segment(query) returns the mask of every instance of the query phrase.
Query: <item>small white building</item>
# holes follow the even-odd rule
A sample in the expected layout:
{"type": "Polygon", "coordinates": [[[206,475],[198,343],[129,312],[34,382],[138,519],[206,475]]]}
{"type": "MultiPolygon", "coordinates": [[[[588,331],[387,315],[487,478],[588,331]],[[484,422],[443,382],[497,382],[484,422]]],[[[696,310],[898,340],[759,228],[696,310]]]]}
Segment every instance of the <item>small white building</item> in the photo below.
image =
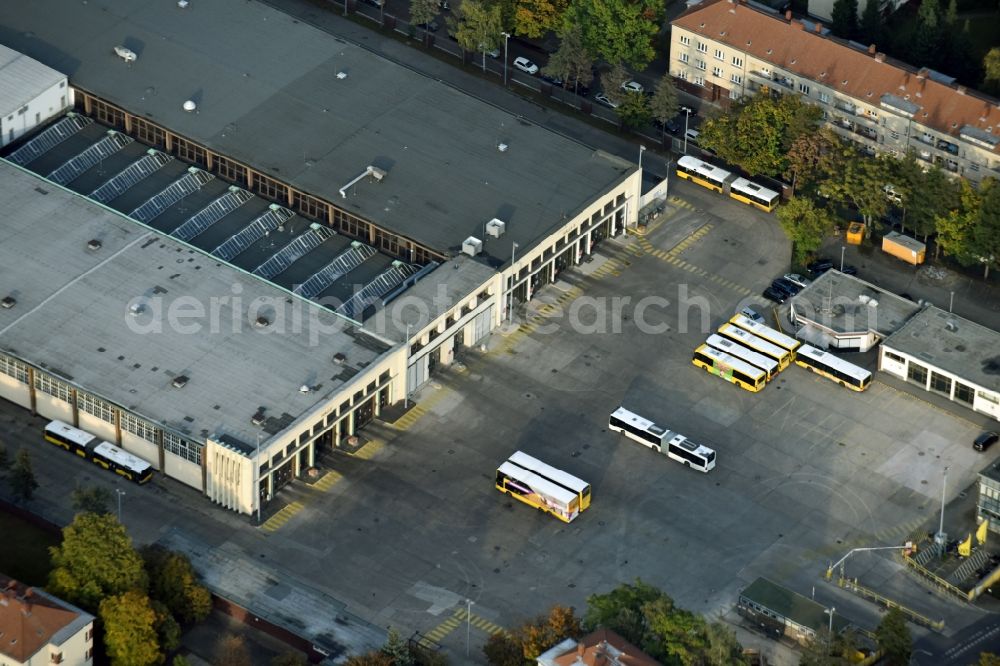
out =
{"type": "Polygon", "coordinates": [[[27,586],[0,573],[0,664],[16,666],[46,666],[59,663],[63,666],[90,666],[93,662],[93,616],[41,590],[27,586]]]}
{"type": "Polygon", "coordinates": [[[1000,420],[1000,333],[933,306],[923,310],[883,342],[879,357],[879,369],[956,402],[962,403],[974,410],[1000,420]]]}
{"type": "Polygon", "coordinates": [[[14,50],[0,44],[0,148],[6,146],[50,119],[73,107],[73,97],[66,75],[14,50]]]}

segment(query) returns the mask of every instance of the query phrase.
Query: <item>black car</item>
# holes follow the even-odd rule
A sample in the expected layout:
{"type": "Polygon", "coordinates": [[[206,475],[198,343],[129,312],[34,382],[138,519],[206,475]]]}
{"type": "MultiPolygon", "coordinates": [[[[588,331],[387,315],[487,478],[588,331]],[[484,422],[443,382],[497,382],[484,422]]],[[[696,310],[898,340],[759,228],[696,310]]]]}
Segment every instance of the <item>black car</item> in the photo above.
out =
{"type": "Polygon", "coordinates": [[[994,431],[988,431],[981,434],[975,441],[974,439],[973,448],[978,451],[985,451],[1000,439],[1000,434],[994,431]]]}
{"type": "Polygon", "coordinates": [[[810,274],[814,276],[820,275],[833,268],[833,263],[831,260],[823,258],[824,259],[818,259],[807,265],[807,269],[810,274]]]}
{"type": "Polygon", "coordinates": [[[857,268],[851,265],[844,265],[841,270],[842,273],[846,275],[857,275],[857,268]]]}
{"type": "Polygon", "coordinates": [[[561,87],[563,86],[564,82],[560,77],[554,76],[546,74],[544,72],[539,74],[539,78],[548,83],[554,86],[561,87]]]}
{"type": "Polygon", "coordinates": [[[779,277],[772,282],[772,288],[785,292],[790,297],[796,295],[801,291],[801,287],[793,282],[783,277],[779,277]]]}
{"type": "Polygon", "coordinates": [[[418,24],[417,27],[430,32],[437,32],[440,27],[436,20],[431,20],[430,22],[423,24],[418,24]]]}
{"type": "Polygon", "coordinates": [[[653,123],[656,128],[661,130],[665,130],[671,134],[676,136],[682,127],[681,123],[675,118],[662,122],[657,119],[653,119],[653,123]]]}
{"type": "Polygon", "coordinates": [[[785,293],[777,290],[772,287],[768,287],[762,292],[762,296],[776,303],[780,304],[785,302],[786,298],[785,293]]]}

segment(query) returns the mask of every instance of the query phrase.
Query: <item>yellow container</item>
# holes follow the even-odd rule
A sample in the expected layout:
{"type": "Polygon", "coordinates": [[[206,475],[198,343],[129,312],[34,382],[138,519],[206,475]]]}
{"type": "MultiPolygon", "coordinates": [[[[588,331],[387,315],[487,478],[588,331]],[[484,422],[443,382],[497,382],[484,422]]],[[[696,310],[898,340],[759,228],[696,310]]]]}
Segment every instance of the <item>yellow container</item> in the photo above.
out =
{"type": "Polygon", "coordinates": [[[913,265],[918,265],[923,263],[925,259],[926,245],[913,238],[894,232],[890,232],[883,237],[882,250],[887,253],[913,265]]]}
{"type": "Polygon", "coordinates": [[[863,240],[865,227],[863,223],[857,222],[853,222],[848,225],[846,239],[847,243],[853,245],[860,245],[863,240]]]}

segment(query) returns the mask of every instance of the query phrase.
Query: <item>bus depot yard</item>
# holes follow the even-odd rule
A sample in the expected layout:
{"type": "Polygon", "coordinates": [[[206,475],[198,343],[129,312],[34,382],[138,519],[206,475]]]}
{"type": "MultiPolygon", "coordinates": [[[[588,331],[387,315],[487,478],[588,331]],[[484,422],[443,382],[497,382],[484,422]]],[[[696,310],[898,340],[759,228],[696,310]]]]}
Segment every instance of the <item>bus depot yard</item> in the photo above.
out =
{"type": "MultiPolygon", "coordinates": [[[[199,496],[158,475],[146,485],[127,484],[123,520],[136,540],[192,544],[214,554],[202,566],[223,566],[222,554],[238,554],[269,568],[262,598],[279,610],[294,580],[307,584],[373,624],[430,633],[453,654],[464,653],[466,637],[449,619],[460,606],[482,621],[471,629],[472,651],[488,637],[483,627],[510,627],[556,603],[583,607],[586,596],[639,577],[669,592],[679,605],[715,616],[733,609],[740,590],[761,575],[824,603],[869,630],[879,622],[879,608],[823,579],[827,567],[853,548],[898,545],[935,523],[944,466],[948,466],[948,499],[969,487],[995,452],[977,453],[970,445],[985,421],[967,409],[943,410],[876,378],[864,392],[851,391],[803,368],[786,368],[771,380],[769,390],[751,394],[692,365],[692,352],[746,305],[760,305],[749,296],[789,266],[782,233],[772,217],[688,183],[670,183],[685,200],[641,238],[630,236],[608,242],[596,259],[542,290],[520,326],[492,337],[485,351],[467,351],[456,366],[410,397],[416,406],[390,423],[374,423],[363,432],[370,441],[355,456],[333,451],[320,460],[331,480],[320,488],[294,483],[281,492],[285,507],[263,518],[262,530],[247,530],[246,519],[206,506],[199,496]],[[496,491],[496,471],[518,449],[582,480],[591,486],[590,506],[567,524],[496,491]],[[713,450],[715,468],[703,474],[609,429],[609,416],[620,406],[713,450]]],[[[72,510],[53,488],[72,487],[86,465],[86,483],[111,484],[115,478],[79,457],[62,453],[42,438],[44,423],[5,403],[1,436],[31,449],[41,487],[35,507],[50,518],[67,520],[72,510]]],[[[863,553],[848,559],[846,575],[930,618],[947,618],[947,632],[978,618],[976,609],[930,593],[891,554],[863,553]]]]}

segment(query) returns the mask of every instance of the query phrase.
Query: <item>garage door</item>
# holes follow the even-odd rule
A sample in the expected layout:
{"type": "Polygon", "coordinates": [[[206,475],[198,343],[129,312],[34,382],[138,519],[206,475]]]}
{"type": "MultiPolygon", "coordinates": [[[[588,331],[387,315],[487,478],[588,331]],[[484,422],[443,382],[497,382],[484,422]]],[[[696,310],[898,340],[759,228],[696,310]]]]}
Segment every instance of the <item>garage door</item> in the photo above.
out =
{"type": "Polygon", "coordinates": [[[478,315],[474,320],[472,345],[478,344],[483,339],[492,331],[493,313],[494,306],[491,304],[487,309],[478,315]]]}
{"type": "Polygon", "coordinates": [[[428,379],[428,367],[429,355],[425,354],[423,357],[409,365],[407,375],[407,392],[412,393],[428,379]]]}

